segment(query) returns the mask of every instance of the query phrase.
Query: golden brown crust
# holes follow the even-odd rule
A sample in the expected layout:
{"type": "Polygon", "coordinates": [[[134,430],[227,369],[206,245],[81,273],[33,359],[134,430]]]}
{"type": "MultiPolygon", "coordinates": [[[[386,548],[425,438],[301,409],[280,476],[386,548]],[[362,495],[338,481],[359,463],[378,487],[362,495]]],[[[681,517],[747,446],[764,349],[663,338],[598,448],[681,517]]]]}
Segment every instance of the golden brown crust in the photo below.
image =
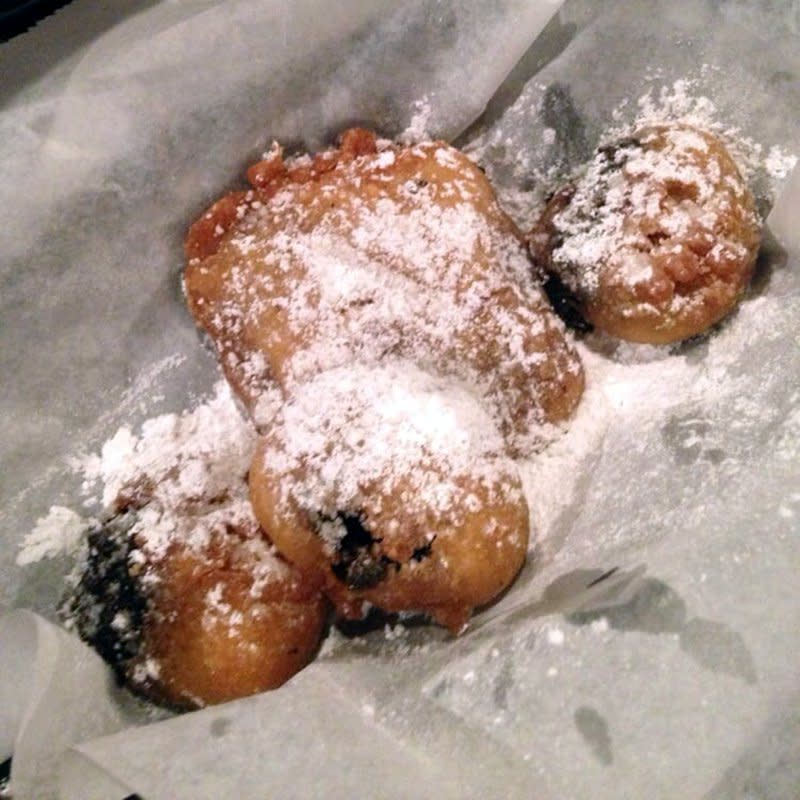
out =
{"type": "Polygon", "coordinates": [[[371,133],[355,129],[342,135],[341,148],[285,164],[279,149],[247,172],[255,190],[220,201],[192,227],[187,242],[186,294],[195,319],[215,339],[226,374],[240,396],[253,408],[265,385],[274,380],[286,392],[290,383],[332,364],[322,362],[300,374],[298,363],[323,340],[339,342],[346,360],[380,359],[384,353],[485,385],[513,452],[529,452],[541,424],[559,424],[570,417],[583,391],[583,372],[578,358],[537,287],[531,281],[515,226],[498,206],[486,177],[467,157],[438,141],[405,149],[377,142],[371,133]],[[350,248],[348,258],[372,258],[376,274],[386,274],[382,300],[395,293],[400,301],[411,294],[428,299],[404,315],[391,312],[377,320],[374,295],[346,300],[327,325],[293,324],[295,297],[307,297],[309,317],[321,318],[326,286],[307,257],[282,239],[309,242],[323,230],[329,237],[329,249],[350,248]],[[413,220],[420,220],[407,234],[406,253],[398,253],[390,232],[413,220]],[[445,248],[441,274],[421,269],[419,255],[431,249],[431,265],[445,248]],[[451,230],[454,225],[464,227],[465,245],[474,249],[466,260],[451,230]],[[437,235],[431,233],[439,217],[443,220],[437,235]],[[232,215],[230,204],[239,200],[239,211],[232,215]],[[375,233],[384,215],[384,231],[375,233]]]}
{"type": "Polygon", "coordinates": [[[433,479],[454,484],[462,497],[471,497],[472,504],[438,510],[409,501],[408,481],[399,481],[390,492],[379,486],[365,487],[363,502],[351,518],[364,537],[359,546],[346,551],[331,549],[320,534],[319,523],[294,500],[284,501],[281,487],[287,476],[271,468],[270,449],[277,443],[264,439],[254,460],[250,486],[254,512],[280,551],[304,573],[310,585],[321,585],[339,613],[346,618],[361,618],[366,602],[390,612],[417,611],[427,614],[456,633],[462,629],[474,608],[488,603],[512,583],[525,560],[529,535],[528,511],[518,477],[504,476],[505,485],[489,485],[468,475],[450,476],[420,465],[433,479]]]}
{"type": "Polygon", "coordinates": [[[325,618],[325,600],[287,565],[279,572],[258,577],[256,558],[240,541],[220,536],[203,550],[174,545],[165,557],[147,569],[150,591],[139,657],[129,665],[128,672],[137,690],[160,703],[186,708],[220,703],[278,687],[308,663],[318,645],[325,618]]]}
{"type": "Polygon", "coordinates": [[[247,473],[257,437],[252,424],[243,418],[228,388],[219,382],[215,396],[184,414],[154,417],[125,453],[125,463],[110,470],[105,488],[116,516],[90,534],[88,552],[71,616],[80,632],[136,691],[156,701],[178,707],[192,707],[223,702],[279,686],[307,663],[318,645],[328,605],[318,588],[278,554],[257,522],[248,496],[247,473]]]}
{"type": "Polygon", "coordinates": [[[729,313],[739,301],[751,277],[762,235],[754,200],[724,144],[711,133],[676,123],[650,126],[636,131],[632,137],[601,149],[583,177],[576,184],[565,187],[552,198],[528,241],[539,268],[557,274],[576,294],[585,316],[599,329],[626,340],[655,344],[669,343],[703,333],[729,313]]]}
{"type": "Polygon", "coordinates": [[[344,133],[337,149],[285,162],[279,148],[247,171],[252,187],[233,215],[227,203],[198,222],[187,239],[186,293],[193,315],[214,340],[230,382],[254,414],[265,436],[250,472],[251,497],[258,520],[281,553],[303,573],[310,586],[321,587],[344,616],[360,616],[366,602],[388,611],[421,610],[456,631],[462,627],[474,607],[487,603],[509,585],[525,560],[529,534],[528,512],[517,471],[506,455],[529,452],[542,442],[544,427],[569,419],[581,395],[584,377],[580,361],[532,277],[523,242],[513,223],[500,208],[485,176],[467,157],[440,141],[401,148],[358,128],[344,133]],[[414,425],[436,407],[464,452],[449,453],[435,425],[414,425]],[[276,411],[273,393],[264,392],[271,381],[279,388],[283,405],[276,411]]]}

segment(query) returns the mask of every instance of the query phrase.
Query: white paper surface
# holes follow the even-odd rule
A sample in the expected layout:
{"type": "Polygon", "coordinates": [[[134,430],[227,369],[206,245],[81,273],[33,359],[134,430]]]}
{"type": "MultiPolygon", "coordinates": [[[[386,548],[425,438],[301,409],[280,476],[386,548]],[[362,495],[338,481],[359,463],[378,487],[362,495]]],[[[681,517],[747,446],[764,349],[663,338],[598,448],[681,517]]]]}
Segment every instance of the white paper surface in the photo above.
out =
{"type": "MultiPolygon", "coordinates": [[[[785,247],[737,314],[715,336],[661,360],[607,366],[602,388],[611,412],[590,455],[579,465],[574,499],[553,524],[539,560],[529,565],[511,592],[457,641],[432,628],[334,642],[317,662],[281,691],[81,744],[64,761],[62,797],[216,798],[311,797],[607,798],[678,797],[794,799],[800,782],[793,755],[800,752],[800,612],[795,594],[800,554],[800,366],[797,220],[800,202],[796,176],[770,219],[785,247]]],[[[316,146],[350,121],[366,122],[393,136],[412,120],[412,102],[428,96],[430,133],[452,137],[465,130],[490,100],[487,114],[461,143],[479,144],[501,194],[558,160],[567,168],[583,158],[624,100],[690,75],[717,104],[721,118],[764,145],[800,152],[800,48],[790,6],[775,2],[568,2],[534,47],[534,36],[557,6],[549,3],[357,3],[340,13],[320,13],[315,3],[162,2],[92,24],[94,4],[78,1],[29,36],[0,51],[14,68],[57,32],[82,29],[86,42],[35,76],[29,64],[0,118],[4,204],[2,309],[7,413],[0,424],[4,450],[0,606],[31,606],[49,615],[62,589],[63,561],[15,568],[16,544],[51,504],[74,505],[80,488],[60,459],[81,447],[95,447],[121,424],[188,405],[188,395],[209,390],[216,371],[179,297],[180,242],[187,225],[274,138],[316,146]],[[542,148],[547,128],[556,131],[552,148],[542,148]]],[[[38,761],[16,748],[14,780],[38,761]]]]}
{"type": "Polygon", "coordinates": [[[0,617],[0,760],[14,755],[11,789],[15,798],[45,800],[57,797],[57,772],[66,749],[72,744],[117,730],[131,723],[132,718],[125,710],[131,706],[114,686],[111,674],[98,656],[81,642],[29,611],[19,610],[0,617]]]}
{"type": "Polygon", "coordinates": [[[798,224],[798,209],[800,209],[800,168],[795,168],[768,219],[768,223],[774,235],[789,252],[795,255],[800,251],[800,224],[798,224]]]}

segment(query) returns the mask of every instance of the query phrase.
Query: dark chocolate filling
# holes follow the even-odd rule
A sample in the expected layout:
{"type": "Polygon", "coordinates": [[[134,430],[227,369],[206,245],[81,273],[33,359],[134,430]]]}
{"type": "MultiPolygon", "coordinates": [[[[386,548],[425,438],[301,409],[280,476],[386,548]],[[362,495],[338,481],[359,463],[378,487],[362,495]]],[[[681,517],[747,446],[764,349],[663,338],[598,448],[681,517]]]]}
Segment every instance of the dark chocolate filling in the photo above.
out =
{"type": "Polygon", "coordinates": [[[555,313],[562,319],[566,326],[578,332],[587,333],[593,330],[592,324],[585,319],[580,309],[581,305],[577,297],[556,273],[548,273],[543,287],[555,313]]]}
{"type": "Polygon", "coordinates": [[[353,513],[339,510],[334,516],[318,515],[321,521],[339,521],[345,529],[345,534],[340,540],[337,547],[336,558],[331,567],[336,578],[346,584],[348,588],[356,590],[373,588],[385,579],[390,565],[397,563],[385,556],[374,553],[375,547],[382,539],[373,536],[364,523],[363,513],[353,513]]]}
{"type": "MultiPolygon", "coordinates": [[[[397,571],[401,568],[401,563],[385,555],[379,553],[377,547],[383,539],[373,535],[366,526],[363,512],[338,511],[332,516],[319,513],[316,518],[321,522],[330,522],[339,521],[344,528],[345,533],[338,543],[335,558],[331,566],[334,576],[352,590],[361,590],[373,588],[385,580],[391,568],[397,571]]],[[[433,540],[415,549],[411,556],[411,560],[418,562],[431,555],[433,540]]]]}
{"type": "Polygon", "coordinates": [[[134,513],[127,513],[112,518],[91,530],[88,535],[88,552],[75,588],[64,600],[61,610],[65,617],[74,624],[81,638],[94,648],[122,680],[128,662],[139,654],[141,646],[141,632],[148,605],[137,571],[131,562],[131,554],[135,546],[129,531],[135,519],[134,513]]]}

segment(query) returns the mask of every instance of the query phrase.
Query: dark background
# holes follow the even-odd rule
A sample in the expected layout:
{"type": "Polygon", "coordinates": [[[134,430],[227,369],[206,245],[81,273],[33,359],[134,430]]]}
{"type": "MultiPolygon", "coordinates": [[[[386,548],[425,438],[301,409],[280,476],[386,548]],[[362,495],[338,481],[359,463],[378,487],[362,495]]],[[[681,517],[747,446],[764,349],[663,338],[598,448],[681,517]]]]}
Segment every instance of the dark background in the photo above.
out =
{"type": "Polygon", "coordinates": [[[5,0],[0,0],[0,41],[5,41],[27,30],[41,19],[68,4],[71,0],[20,0],[9,2],[5,0]]]}

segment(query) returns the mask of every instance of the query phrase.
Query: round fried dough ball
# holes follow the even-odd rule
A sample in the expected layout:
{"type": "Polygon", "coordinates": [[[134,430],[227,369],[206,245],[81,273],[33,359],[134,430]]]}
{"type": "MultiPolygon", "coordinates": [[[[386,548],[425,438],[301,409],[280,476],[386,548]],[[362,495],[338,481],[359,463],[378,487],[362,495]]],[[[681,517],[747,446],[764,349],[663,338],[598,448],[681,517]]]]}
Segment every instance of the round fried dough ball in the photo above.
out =
{"type": "Polygon", "coordinates": [[[126,512],[89,533],[88,556],[76,588],[65,605],[67,620],[133,690],[155,702],[177,708],[191,708],[220,703],[280,686],[308,662],[317,648],[326,616],[326,603],[319,591],[305,583],[299,571],[280,558],[256,528],[233,526],[216,530],[207,541],[203,536],[197,543],[173,542],[162,555],[150,551],[133,531],[139,522],[138,512],[126,512]]]}
{"type": "Polygon", "coordinates": [[[576,297],[581,313],[597,328],[619,338],[641,343],[666,344],[705,332],[734,309],[751,278],[761,239],[760,224],[752,195],[724,144],[710,133],[685,124],[669,123],[640,128],[632,135],[600,148],[579,181],[554,194],[528,241],[539,268],[561,280],[576,297]]]}
{"type": "Polygon", "coordinates": [[[386,611],[422,611],[457,633],[464,626],[473,608],[488,603],[510,584],[525,560],[529,534],[528,511],[515,465],[503,453],[503,439],[477,400],[465,390],[404,363],[375,368],[341,369],[322,374],[301,388],[281,409],[256,453],[250,473],[251,498],[256,516],[282,555],[323,588],[343,616],[359,618],[366,602],[386,611]]]}
{"type": "Polygon", "coordinates": [[[242,541],[233,546],[228,536],[226,542],[215,542],[199,553],[187,547],[176,547],[148,573],[151,582],[139,653],[126,668],[135,689],[156,700],[175,707],[194,707],[220,703],[279,687],[309,662],[319,643],[325,616],[324,598],[304,584],[296,570],[279,560],[263,540],[242,541]]]}

